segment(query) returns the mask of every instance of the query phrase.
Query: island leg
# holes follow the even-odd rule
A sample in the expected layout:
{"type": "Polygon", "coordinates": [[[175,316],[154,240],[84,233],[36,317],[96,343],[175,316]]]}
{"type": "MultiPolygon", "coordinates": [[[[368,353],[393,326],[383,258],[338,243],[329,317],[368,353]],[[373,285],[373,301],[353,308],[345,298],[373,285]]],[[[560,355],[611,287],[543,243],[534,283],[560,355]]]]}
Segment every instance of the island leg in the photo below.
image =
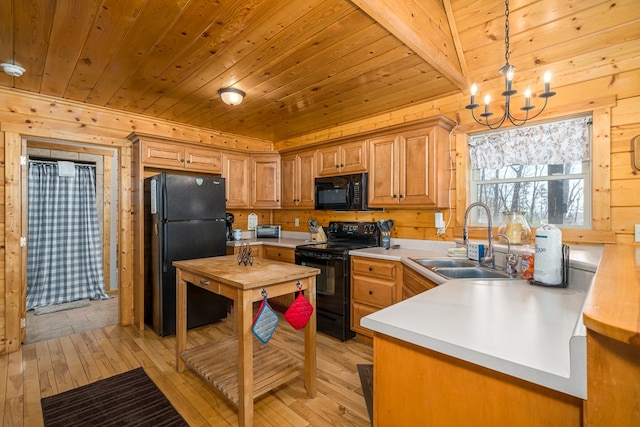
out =
{"type": "Polygon", "coordinates": [[[317,374],[316,345],[316,276],[308,277],[308,289],[305,295],[313,308],[313,313],[304,329],[304,336],[305,340],[304,344],[305,354],[304,368],[305,382],[305,386],[307,393],[310,397],[315,397],[317,390],[317,374]]]}
{"type": "Polygon", "coordinates": [[[184,350],[186,346],[187,326],[186,315],[186,301],[187,303],[186,289],[187,283],[182,280],[182,272],[180,268],[176,268],[177,277],[176,278],[176,370],[181,373],[184,369],[184,362],[181,357],[181,354],[184,350]]]}
{"type": "Polygon", "coordinates": [[[238,331],[238,407],[239,426],[253,426],[253,421],[253,341],[252,328],[253,315],[251,295],[251,291],[244,292],[239,289],[238,293],[236,309],[236,320],[238,331]]]}

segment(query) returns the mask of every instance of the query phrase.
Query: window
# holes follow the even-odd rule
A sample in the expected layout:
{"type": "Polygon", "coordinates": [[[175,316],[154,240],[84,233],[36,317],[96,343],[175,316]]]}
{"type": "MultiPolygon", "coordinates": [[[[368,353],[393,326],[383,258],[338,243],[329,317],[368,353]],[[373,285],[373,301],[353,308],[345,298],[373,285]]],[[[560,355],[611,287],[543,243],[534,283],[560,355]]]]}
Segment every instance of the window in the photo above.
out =
{"type": "MultiPolygon", "coordinates": [[[[494,224],[501,224],[503,211],[523,212],[532,228],[546,223],[565,228],[591,228],[591,169],[590,160],[591,138],[591,116],[473,135],[469,139],[469,149],[472,167],[471,180],[471,202],[480,201],[490,207],[494,224]]],[[[476,224],[488,223],[484,210],[477,209],[472,221],[476,224]]]]}

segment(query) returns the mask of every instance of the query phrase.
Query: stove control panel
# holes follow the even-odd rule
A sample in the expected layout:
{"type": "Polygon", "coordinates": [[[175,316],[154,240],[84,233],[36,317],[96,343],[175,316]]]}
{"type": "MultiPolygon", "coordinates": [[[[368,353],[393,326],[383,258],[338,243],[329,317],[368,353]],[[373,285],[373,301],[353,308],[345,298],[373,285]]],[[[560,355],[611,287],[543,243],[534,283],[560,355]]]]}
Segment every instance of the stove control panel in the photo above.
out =
{"type": "Polygon", "coordinates": [[[355,238],[361,239],[365,238],[372,239],[378,239],[379,235],[379,230],[375,222],[330,222],[330,223],[327,229],[328,233],[328,239],[330,240],[334,239],[355,238]]]}

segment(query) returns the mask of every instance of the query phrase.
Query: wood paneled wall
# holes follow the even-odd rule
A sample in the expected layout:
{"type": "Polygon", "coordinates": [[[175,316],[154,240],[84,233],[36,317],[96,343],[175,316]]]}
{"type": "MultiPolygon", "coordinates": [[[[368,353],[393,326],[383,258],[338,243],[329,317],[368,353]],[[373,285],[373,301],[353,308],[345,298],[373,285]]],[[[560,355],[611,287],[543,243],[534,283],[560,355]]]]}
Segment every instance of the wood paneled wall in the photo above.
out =
{"type": "MultiPolygon", "coordinates": [[[[452,220],[444,236],[436,236],[433,209],[388,210],[384,212],[348,213],[295,210],[258,210],[259,222],[281,224],[285,230],[307,232],[306,221],[311,216],[324,225],[333,219],[366,221],[393,218],[396,224],[393,231],[393,237],[406,238],[452,240],[461,227],[460,215],[466,205],[465,181],[467,164],[463,149],[458,146],[468,133],[481,130],[470,122],[469,112],[464,109],[467,99],[462,95],[455,95],[356,122],[276,143],[235,136],[151,118],[73,103],[19,91],[0,89],[0,138],[3,161],[0,170],[5,171],[7,140],[16,141],[26,136],[83,143],[88,145],[123,147],[122,169],[131,158],[130,144],[126,137],[132,131],[201,142],[206,145],[264,151],[316,143],[392,125],[396,125],[443,114],[456,119],[460,124],[455,130],[451,145],[456,172],[453,177],[452,210],[443,210],[445,221],[452,220]],[[295,218],[300,218],[300,227],[294,227],[295,218]]],[[[630,168],[630,139],[640,132],[640,72],[636,70],[613,75],[599,75],[591,80],[578,83],[564,82],[562,86],[554,88],[558,93],[541,119],[554,118],[592,109],[610,109],[610,128],[597,141],[610,141],[610,157],[596,160],[594,166],[610,172],[610,185],[602,188],[611,207],[604,220],[608,221],[616,243],[631,243],[633,239],[633,225],[640,222],[640,176],[630,168]]],[[[18,344],[14,330],[17,322],[14,289],[7,290],[7,277],[15,278],[18,265],[10,255],[15,249],[5,236],[11,219],[15,219],[16,211],[13,206],[5,207],[6,189],[4,181],[0,186],[0,251],[0,280],[0,339],[6,344],[0,347],[0,352],[15,350],[18,344]]],[[[129,238],[130,233],[122,233],[119,243],[120,265],[120,292],[129,292],[133,285],[130,280],[133,244],[129,238]]],[[[123,182],[119,203],[130,204],[131,182],[123,182]]],[[[120,310],[121,322],[132,318],[133,304],[130,299],[120,310]]],[[[237,211],[235,225],[246,230],[246,217],[251,211],[237,211]]],[[[605,241],[606,232],[587,234],[585,241],[605,241]]],[[[124,218],[132,212],[123,212],[124,218]]]]}
{"type": "MultiPolygon", "coordinates": [[[[594,153],[603,153],[593,160],[594,173],[607,177],[599,188],[594,188],[594,199],[601,200],[594,208],[594,220],[601,228],[593,231],[577,230],[563,232],[563,239],[569,242],[586,243],[633,243],[634,224],[640,224],[640,173],[631,168],[631,137],[640,134],[640,62],[636,70],[609,75],[599,72],[591,81],[581,74],[581,83],[564,82],[563,87],[556,87],[557,96],[551,99],[549,105],[538,121],[563,117],[582,112],[593,111],[608,115],[600,121],[610,120],[610,127],[603,129],[594,129],[594,153]],[[610,147],[601,147],[606,142],[610,147]]],[[[313,144],[389,126],[397,125],[438,115],[445,115],[455,119],[459,124],[455,130],[452,145],[455,167],[454,189],[452,193],[453,219],[451,225],[454,229],[448,229],[444,236],[448,240],[461,235],[462,217],[467,204],[466,177],[468,166],[465,143],[467,134],[486,130],[473,123],[469,112],[464,107],[468,101],[467,95],[454,95],[428,103],[416,105],[390,113],[343,125],[284,141],[276,142],[275,148],[279,150],[313,144]]],[[[298,230],[293,227],[295,216],[300,214],[301,219],[312,216],[325,225],[329,220],[339,218],[345,220],[367,220],[381,217],[397,219],[392,236],[402,238],[438,238],[433,227],[435,209],[390,211],[382,213],[345,213],[278,211],[273,215],[288,230],[298,230]]],[[[526,87],[527,81],[517,83],[526,87]]],[[[449,216],[445,210],[445,222],[449,216]]]]}

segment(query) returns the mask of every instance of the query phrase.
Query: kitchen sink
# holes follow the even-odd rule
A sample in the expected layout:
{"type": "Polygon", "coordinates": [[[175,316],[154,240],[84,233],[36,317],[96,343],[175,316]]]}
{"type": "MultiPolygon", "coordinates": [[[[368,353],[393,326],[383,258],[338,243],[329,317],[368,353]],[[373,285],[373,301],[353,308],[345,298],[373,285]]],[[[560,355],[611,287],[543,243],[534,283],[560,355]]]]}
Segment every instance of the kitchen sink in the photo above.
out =
{"type": "Polygon", "coordinates": [[[425,259],[413,259],[411,260],[425,267],[439,268],[442,267],[477,267],[478,263],[471,261],[462,259],[438,258],[427,258],[425,259]]]}
{"type": "Polygon", "coordinates": [[[451,279],[461,279],[465,278],[482,279],[492,279],[511,278],[507,273],[491,269],[479,267],[460,267],[454,268],[448,267],[438,268],[440,267],[431,269],[436,273],[444,277],[451,279]]]}

